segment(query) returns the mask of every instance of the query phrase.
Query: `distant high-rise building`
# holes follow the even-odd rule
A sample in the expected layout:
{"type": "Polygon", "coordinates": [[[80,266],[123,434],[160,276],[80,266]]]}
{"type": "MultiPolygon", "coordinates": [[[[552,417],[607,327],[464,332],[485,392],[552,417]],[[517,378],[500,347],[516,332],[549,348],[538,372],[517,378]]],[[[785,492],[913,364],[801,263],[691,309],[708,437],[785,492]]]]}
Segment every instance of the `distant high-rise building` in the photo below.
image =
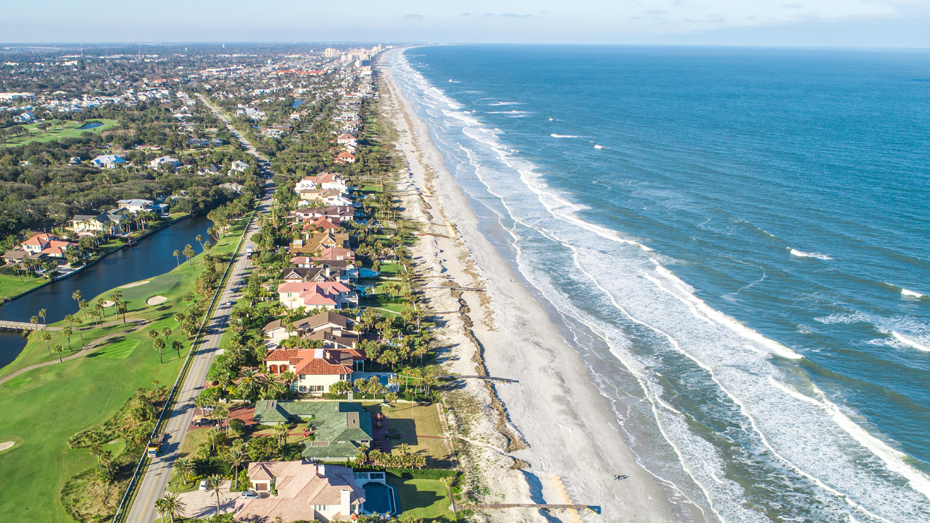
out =
{"type": "Polygon", "coordinates": [[[340,53],[338,50],[331,48],[326,48],[324,52],[324,56],[328,58],[330,58],[335,57],[340,55],[340,53]]]}

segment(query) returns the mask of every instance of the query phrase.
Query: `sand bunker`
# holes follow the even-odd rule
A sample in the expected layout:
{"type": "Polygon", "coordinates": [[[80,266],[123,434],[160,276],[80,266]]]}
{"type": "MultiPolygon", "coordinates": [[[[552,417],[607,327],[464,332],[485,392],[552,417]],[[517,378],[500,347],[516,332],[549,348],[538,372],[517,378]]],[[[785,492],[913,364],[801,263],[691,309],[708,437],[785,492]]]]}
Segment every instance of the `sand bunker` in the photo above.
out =
{"type": "Polygon", "coordinates": [[[146,284],[150,282],[150,280],[146,280],[148,281],[142,281],[128,284],[118,287],[121,288],[130,288],[140,286],[146,284]]]}
{"type": "Polygon", "coordinates": [[[163,296],[153,296],[146,301],[147,305],[157,305],[163,303],[167,301],[167,298],[163,296]]]}
{"type": "Polygon", "coordinates": [[[4,442],[0,443],[0,452],[1,452],[10,448],[14,446],[16,442],[12,441],[6,441],[8,442],[4,442]]]}
{"type": "Polygon", "coordinates": [[[116,304],[115,303],[115,302],[108,300],[106,300],[102,302],[102,305],[105,307],[110,307],[116,304]]]}

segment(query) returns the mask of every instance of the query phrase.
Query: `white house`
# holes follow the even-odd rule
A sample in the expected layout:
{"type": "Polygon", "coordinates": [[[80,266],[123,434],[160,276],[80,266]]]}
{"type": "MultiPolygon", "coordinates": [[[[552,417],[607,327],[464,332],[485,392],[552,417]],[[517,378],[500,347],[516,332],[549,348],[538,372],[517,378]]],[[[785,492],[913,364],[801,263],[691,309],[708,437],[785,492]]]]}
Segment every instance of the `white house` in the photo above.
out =
{"type": "Polygon", "coordinates": [[[150,166],[157,169],[163,164],[167,164],[176,169],[182,165],[180,161],[175,158],[168,156],[164,156],[155,159],[150,162],[150,166]]]}
{"type": "Polygon", "coordinates": [[[126,160],[116,155],[100,155],[89,162],[93,167],[111,169],[127,162],[126,160]]]}

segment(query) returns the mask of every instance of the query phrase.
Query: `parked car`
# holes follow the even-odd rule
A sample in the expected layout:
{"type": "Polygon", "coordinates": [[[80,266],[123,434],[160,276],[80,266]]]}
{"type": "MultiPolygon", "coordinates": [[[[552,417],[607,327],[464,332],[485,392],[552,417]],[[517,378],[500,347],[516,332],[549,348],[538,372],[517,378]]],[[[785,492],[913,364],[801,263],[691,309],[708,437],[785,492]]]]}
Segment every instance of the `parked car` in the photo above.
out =
{"type": "Polygon", "coordinates": [[[195,421],[192,423],[196,426],[213,426],[217,424],[217,421],[212,419],[205,418],[201,418],[195,421]]]}
{"type": "Polygon", "coordinates": [[[207,491],[208,489],[208,484],[207,480],[202,480],[199,485],[199,490],[203,491],[207,491]]]}
{"type": "Polygon", "coordinates": [[[256,492],[247,490],[242,492],[240,497],[242,498],[251,499],[258,498],[262,497],[256,492]]]}

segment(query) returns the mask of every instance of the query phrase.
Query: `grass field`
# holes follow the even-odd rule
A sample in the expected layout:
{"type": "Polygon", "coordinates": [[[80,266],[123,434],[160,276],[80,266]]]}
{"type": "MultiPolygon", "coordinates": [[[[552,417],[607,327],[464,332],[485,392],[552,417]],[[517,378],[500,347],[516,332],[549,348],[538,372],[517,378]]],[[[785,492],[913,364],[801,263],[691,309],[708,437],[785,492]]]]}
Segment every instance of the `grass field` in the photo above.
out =
{"type": "Polygon", "coordinates": [[[25,281],[19,276],[13,276],[4,274],[0,274],[0,303],[6,298],[15,296],[39,286],[48,281],[44,278],[38,277],[26,277],[25,281]]]}
{"type": "Polygon", "coordinates": [[[436,405],[422,406],[412,403],[396,403],[393,407],[385,408],[379,404],[367,405],[366,410],[370,412],[383,412],[387,417],[387,428],[389,432],[394,431],[400,435],[400,439],[389,439],[392,449],[402,444],[409,445],[411,453],[427,456],[427,468],[447,468],[452,465],[445,441],[441,438],[442,430],[436,405]]]}
{"type": "MultiPolygon", "coordinates": [[[[138,387],[151,387],[153,380],[170,385],[175,381],[182,362],[173,351],[165,350],[165,364],[160,364],[146,328],[113,338],[85,357],[28,371],[6,384],[0,385],[0,412],[4,413],[0,427],[0,442],[22,439],[23,443],[0,455],[0,513],[4,521],[70,522],[60,502],[60,491],[67,480],[82,470],[95,465],[95,460],[85,449],[73,450],[66,443],[73,434],[108,420],[138,387]]],[[[199,255],[192,270],[188,264],[152,279],[148,284],[122,290],[129,309],[128,319],[143,318],[157,321],[156,325],[168,325],[176,311],[186,306],[180,299],[204,268],[199,255]],[[147,306],[144,301],[156,294],[168,297],[170,301],[156,306],[147,306]]],[[[57,359],[48,354],[44,342],[33,338],[14,362],[0,371],[4,375],[32,364],[57,359]]],[[[132,327],[121,324],[85,332],[86,341],[132,327]]],[[[229,252],[235,248],[238,237],[227,236],[211,252],[229,252]]],[[[185,344],[184,358],[191,345],[175,326],[171,339],[181,339],[185,344]]],[[[68,347],[63,334],[55,333],[52,343],[68,347]]],[[[72,336],[72,343],[79,348],[79,336],[72,336]]],[[[115,319],[109,310],[105,322],[115,319]]],[[[110,290],[91,301],[110,295],[110,290]]]]}
{"type": "Polygon", "coordinates": [[[95,119],[91,121],[103,123],[104,125],[91,129],[77,130],[80,125],[76,122],[68,121],[64,122],[63,127],[56,125],[51,125],[47,130],[42,131],[37,128],[38,123],[25,125],[19,127],[24,127],[31,133],[22,136],[9,139],[0,143],[0,147],[12,147],[24,145],[33,142],[48,142],[70,137],[74,138],[79,137],[82,133],[87,132],[98,134],[104,131],[112,129],[118,126],[118,121],[110,119],[95,119]]]}
{"type": "Polygon", "coordinates": [[[402,519],[420,519],[428,521],[444,521],[449,522],[454,521],[454,515],[451,509],[451,502],[446,487],[437,479],[409,479],[396,476],[392,474],[387,474],[387,483],[394,487],[398,493],[402,519]]]}

